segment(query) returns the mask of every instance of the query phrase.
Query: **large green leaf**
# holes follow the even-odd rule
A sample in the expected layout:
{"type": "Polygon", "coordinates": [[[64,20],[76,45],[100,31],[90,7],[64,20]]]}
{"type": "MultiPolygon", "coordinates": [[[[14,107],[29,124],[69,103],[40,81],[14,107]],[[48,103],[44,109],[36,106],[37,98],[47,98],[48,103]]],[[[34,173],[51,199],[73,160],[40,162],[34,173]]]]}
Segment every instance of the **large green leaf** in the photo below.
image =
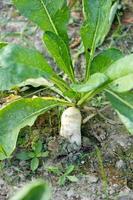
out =
{"type": "Polygon", "coordinates": [[[112,4],[112,0],[83,0],[83,12],[85,21],[81,29],[81,34],[85,48],[86,49],[92,49],[92,46],[96,46],[95,47],[99,44],[101,39],[103,38],[103,34],[105,34],[105,32],[109,23],[109,20],[110,12],[112,4]]]}
{"type": "Polygon", "coordinates": [[[50,194],[50,189],[48,185],[49,184],[47,184],[42,180],[36,180],[29,184],[25,184],[27,185],[25,186],[10,199],[11,200],[49,200],[51,195],[50,194]]]}
{"type": "Polygon", "coordinates": [[[91,69],[91,73],[93,73],[97,71],[100,72],[104,73],[110,80],[110,84],[108,85],[110,89],[116,92],[120,92],[119,93],[130,91],[133,87],[133,54],[128,55],[123,57],[121,52],[115,49],[110,49],[103,52],[94,58],[94,60],[92,63],[91,69]]]}
{"type": "Polygon", "coordinates": [[[72,84],[72,89],[77,92],[88,92],[92,90],[96,89],[108,81],[108,77],[105,75],[101,73],[96,73],[92,75],[91,75],[89,80],[85,83],[81,84],[72,84]]]}
{"type": "Polygon", "coordinates": [[[47,47],[47,48],[51,54],[53,58],[54,58],[61,70],[62,70],[69,76],[72,81],[74,81],[74,72],[71,59],[70,54],[70,52],[69,52],[67,47],[64,41],[57,35],[51,32],[46,32],[44,35],[44,40],[45,44],[47,47]]]}
{"type": "Polygon", "coordinates": [[[61,90],[66,91],[64,88],[68,88],[67,84],[57,75],[56,74],[48,64],[47,62],[41,53],[34,49],[29,49],[15,44],[11,44],[4,47],[0,50],[0,90],[7,90],[19,85],[28,79],[34,79],[42,77],[50,79],[50,80],[58,86],[61,90]]]}
{"type": "Polygon", "coordinates": [[[99,73],[103,73],[107,70],[109,66],[113,64],[114,62],[123,57],[123,55],[121,51],[117,49],[113,48],[111,48],[106,50],[105,50],[100,53],[94,57],[94,61],[93,59],[91,66],[90,71],[91,74],[101,72],[99,73]]]}
{"type": "Polygon", "coordinates": [[[33,49],[28,49],[20,46],[18,45],[12,44],[6,46],[0,50],[0,90],[6,90],[11,88],[24,81],[29,78],[47,77],[45,78],[47,78],[53,75],[53,71],[47,63],[41,54],[37,51],[33,49]]]}
{"type": "Polygon", "coordinates": [[[99,42],[100,46],[103,42],[105,38],[109,32],[110,30],[114,19],[119,5],[119,0],[113,0],[115,1],[112,0],[112,5],[110,10],[108,23],[107,26],[105,24],[105,31],[103,27],[103,37],[101,39],[100,44],[99,42]]]}
{"type": "Polygon", "coordinates": [[[68,43],[68,38],[66,30],[67,29],[67,25],[69,18],[69,11],[66,2],[66,0],[20,0],[13,0],[13,2],[15,5],[24,16],[28,18],[32,21],[36,23],[42,30],[46,31],[50,31],[56,33],[56,34],[61,36],[66,43],[68,43]]]}
{"type": "Polygon", "coordinates": [[[105,72],[105,73],[111,80],[115,80],[119,78],[123,77],[132,73],[133,73],[133,54],[131,54],[126,56],[122,58],[121,58],[112,64],[105,72]]]}
{"type": "Polygon", "coordinates": [[[116,92],[120,92],[119,93],[130,91],[132,88],[133,90],[133,73],[128,75],[127,75],[117,79],[112,82],[110,83],[112,84],[109,84],[110,89],[116,92]]]}
{"type": "Polygon", "coordinates": [[[9,43],[6,42],[0,42],[0,49],[4,47],[9,43]]]}
{"type": "Polygon", "coordinates": [[[64,101],[59,99],[53,98],[34,98],[32,99],[21,99],[14,102],[8,105],[2,109],[0,111],[0,146],[3,151],[0,151],[0,160],[4,159],[7,157],[9,157],[14,150],[16,145],[16,143],[20,129],[28,125],[31,126],[39,115],[57,106],[63,106],[70,105],[70,103],[64,101]]]}
{"type": "Polygon", "coordinates": [[[84,19],[84,23],[81,29],[81,35],[85,49],[87,65],[86,70],[86,80],[88,80],[90,73],[90,64],[93,58],[96,47],[100,45],[103,41],[109,30],[112,22],[112,16],[113,18],[112,11],[112,0],[82,0],[83,2],[83,9],[84,19]],[[90,51],[90,55],[89,53],[88,51],[90,51]]]}
{"type": "MultiPolygon", "coordinates": [[[[129,124],[129,121],[131,125],[132,122],[133,124],[133,92],[128,92],[120,94],[118,94],[109,90],[107,90],[106,94],[113,107],[123,116],[126,118],[127,118],[129,124]]],[[[129,125],[127,126],[127,121],[126,124],[127,128],[128,126],[129,128],[129,125]]],[[[124,119],[123,122],[125,122],[124,119]]]]}

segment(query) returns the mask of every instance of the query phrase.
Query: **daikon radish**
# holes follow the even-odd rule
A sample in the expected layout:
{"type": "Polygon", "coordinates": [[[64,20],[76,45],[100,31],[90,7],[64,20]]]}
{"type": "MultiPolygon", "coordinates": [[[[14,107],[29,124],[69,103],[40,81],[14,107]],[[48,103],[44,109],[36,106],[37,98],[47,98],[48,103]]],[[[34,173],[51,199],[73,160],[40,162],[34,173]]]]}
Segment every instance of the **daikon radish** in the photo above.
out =
{"type": "Polygon", "coordinates": [[[66,109],[63,113],[61,117],[61,124],[60,135],[68,139],[70,143],[75,144],[80,148],[81,146],[81,117],[82,119],[81,114],[79,109],[75,107],[70,107],[66,109]]]}

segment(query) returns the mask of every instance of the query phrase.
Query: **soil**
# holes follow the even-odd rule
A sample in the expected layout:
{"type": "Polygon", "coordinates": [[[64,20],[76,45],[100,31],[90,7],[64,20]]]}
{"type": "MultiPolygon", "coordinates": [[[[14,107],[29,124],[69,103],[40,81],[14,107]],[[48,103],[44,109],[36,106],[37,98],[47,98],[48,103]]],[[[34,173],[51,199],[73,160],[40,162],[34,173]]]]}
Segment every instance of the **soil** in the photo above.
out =
{"type": "MultiPolygon", "coordinates": [[[[120,200],[133,199],[133,136],[130,136],[124,126],[122,125],[113,109],[110,106],[103,93],[101,96],[97,96],[90,104],[83,108],[82,113],[83,118],[82,133],[82,147],[80,151],[71,152],[69,144],[63,139],[58,136],[59,128],[59,115],[56,113],[61,113],[61,110],[53,110],[39,117],[33,127],[27,127],[21,130],[18,141],[17,148],[13,156],[9,159],[0,163],[0,200],[7,200],[21,187],[31,180],[38,178],[41,178],[49,182],[52,188],[52,200],[105,200],[103,199],[113,200],[117,199],[120,200]],[[48,150],[49,154],[48,158],[40,159],[40,164],[37,170],[33,173],[30,169],[30,161],[21,161],[17,159],[16,155],[20,152],[26,149],[28,152],[31,148],[31,144],[39,139],[43,140],[43,151],[48,150]],[[57,167],[63,171],[68,165],[74,165],[76,169],[71,173],[78,178],[78,181],[73,183],[67,180],[63,186],[58,185],[60,176],[49,171],[48,167],[57,167]],[[93,117],[88,119],[88,115],[93,117]]],[[[19,14],[12,5],[9,0],[0,0],[0,40],[10,42],[22,44],[28,47],[35,46],[39,51],[43,52],[52,64],[53,62],[43,47],[41,40],[42,32],[33,24],[19,14]]],[[[98,51],[109,46],[119,47],[126,54],[133,52],[133,2],[124,0],[122,3],[118,12],[118,17],[122,23],[117,24],[119,20],[115,19],[111,30],[102,47],[98,47],[98,51]]],[[[75,63],[78,78],[83,73],[83,69],[79,66],[83,66],[84,62],[83,54],[80,50],[80,43],[81,43],[78,32],[82,20],[81,5],[74,7],[72,14],[73,17],[69,26],[69,33],[71,40],[71,49],[75,63]]],[[[50,92],[41,88],[35,89],[31,87],[25,87],[18,91],[12,91],[0,94],[0,108],[5,103],[10,102],[19,95],[26,96],[27,94],[31,97],[34,94],[40,96],[46,96],[50,92]]],[[[57,70],[55,64],[52,66],[57,70]]]]}

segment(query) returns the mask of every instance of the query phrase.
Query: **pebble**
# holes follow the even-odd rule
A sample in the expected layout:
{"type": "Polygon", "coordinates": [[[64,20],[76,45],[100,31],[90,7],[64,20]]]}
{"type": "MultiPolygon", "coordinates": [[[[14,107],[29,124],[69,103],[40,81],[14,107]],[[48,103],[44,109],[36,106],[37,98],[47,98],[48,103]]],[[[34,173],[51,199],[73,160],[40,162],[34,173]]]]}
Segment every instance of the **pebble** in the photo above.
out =
{"type": "Polygon", "coordinates": [[[120,160],[116,162],[116,168],[119,169],[124,169],[126,166],[124,161],[122,160],[120,160]]]}
{"type": "Polygon", "coordinates": [[[88,183],[97,183],[98,181],[98,177],[97,177],[93,175],[86,175],[86,180],[87,178],[88,183]]]}
{"type": "Polygon", "coordinates": [[[86,161],[81,161],[81,164],[84,164],[85,162],[86,161]]]}
{"type": "Polygon", "coordinates": [[[118,200],[133,200],[133,193],[130,193],[130,194],[122,196],[119,197],[118,200]]]}
{"type": "Polygon", "coordinates": [[[5,183],[3,179],[0,178],[0,186],[4,185],[4,183],[5,183]]]}
{"type": "Polygon", "coordinates": [[[124,188],[123,189],[119,194],[118,196],[118,200],[133,200],[133,192],[129,189],[131,188],[126,187],[124,188]]]}
{"type": "Polygon", "coordinates": [[[87,137],[83,137],[82,142],[84,147],[87,147],[91,145],[92,144],[89,138],[87,137]]]}
{"type": "Polygon", "coordinates": [[[73,189],[69,189],[71,190],[68,190],[66,194],[68,198],[72,198],[70,197],[74,196],[74,192],[73,189]]]}

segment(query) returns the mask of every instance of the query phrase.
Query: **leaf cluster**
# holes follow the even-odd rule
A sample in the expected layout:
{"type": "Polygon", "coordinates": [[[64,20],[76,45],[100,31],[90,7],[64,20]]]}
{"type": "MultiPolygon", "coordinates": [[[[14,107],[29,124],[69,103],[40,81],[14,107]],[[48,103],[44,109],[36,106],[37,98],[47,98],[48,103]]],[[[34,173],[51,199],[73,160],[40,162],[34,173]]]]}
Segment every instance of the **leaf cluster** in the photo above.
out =
{"type": "Polygon", "coordinates": [[[54,166],[48,167],[48,172],[52,173],[58,176],[59,176],[59,180],[58,181],[59,185],[63,186],[67,181],[74,182],[78,182],[78,178],[74,175],[71,175],[73,172],[75,168],[75,167],[74,165],[70,165],[66,167],[64,171],[64,169],[60,169],[59,167],[52,167],[54,166]]]}
{"type": "Polygon", "coordinates": [[[20,160],[25,161],[30,160],[30,167],[32,171],[38,170],[37,169],[39,166],[40,158],[44,158],[48,157],[49,152],[47,151],[44,152],[43,150],[43,146],[41,141],[39,141],[35,143],[32,146],[32,147],[31,151],[23,151],[19,153],[17,153],[16,158],[20,160]]]}

